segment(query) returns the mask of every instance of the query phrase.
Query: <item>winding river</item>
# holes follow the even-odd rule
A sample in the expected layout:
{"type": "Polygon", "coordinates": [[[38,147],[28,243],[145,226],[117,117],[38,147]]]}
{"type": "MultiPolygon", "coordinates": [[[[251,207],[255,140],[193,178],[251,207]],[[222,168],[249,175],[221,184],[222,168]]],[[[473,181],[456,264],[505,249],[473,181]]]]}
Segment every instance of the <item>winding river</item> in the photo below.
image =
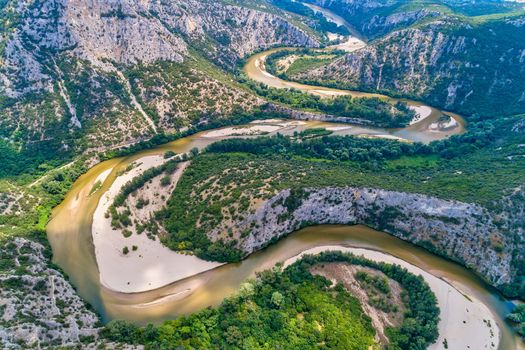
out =
{"type": "MultiPolygon", "coordinates": [[[[201,148],[222,138],[204,137],[208,132],[201,133],[126,157],[112,159],[96,165],[78,179],[62,203],[54,209],[52,219],[47,227],[48,237],[54,252],[54,262],[63,268],[81,296],[93,305],[106,321],[112,319],[126,319],[141,324],[161,321],[197,311],[207,306],[218,305],[223,298],[236,291],[245,278],[253,277],[255,272],[269,268],[279,261],[284,261],[307,249],[327,245],[338,245],[374,249],[400,258],[454,284],[458,288],[486,304],[495,316],[502,332],[500,349],[516,349],[516,340],[509,327],[502,319],[510,309],[510,303],[501,298],[498,293],[467,269],[389,235],[363,226],[323,226],[311,227],[292,234],[266,249],[251,255],[240,263],[223,265],[217,268],[148,292],[127,294],[114,292],[103,287],[100,282],[98,266],[95,258],[91,229],[93,214],[102,195],[114,181],[118,173],[134,161],[148,155],[162,154],[169,149],[181,154],[195,147],[201,148]],[[91,195],[89,193],[98,178],[105,172],[109,172],[100,190],[91,195]]],[[[288,134],[308,128],[331,125],[330,123],[308,122],[303,125],[289,127],[279,132],[288,134]]],[[[127,266],[121,266],[124,272],[127,266]]]]}
{"type": "MultiPolygon", "coordinates": [[[[151,291],[136,293],[118,293],[105,288],[100,284],[99,272],[95,256],[92,235],[93,215],[101,197],[109,188],[119,172],[138,159],[150,155],[160,155],[169,150],[179,153],[187,152],[194,147],[202,148],[225,137],[206,137],[206,131],[125,157],[108,160],[94,166],[77,180],[61,204],[54,209],[52,218],[47,227],[48,237],[54,253],[53,261],[63,269],[81,296],[91,304],[105,321],[113,319],[127,319],[138,324],[155,323],[200,310],[205,307],[218,305],[225,297],[235,292],[244,280],[254,276],[255,272],[269,268],[306,250],[321,246],[332,245],[373,249],[397,257],[447,281],[464,292],[473,296],[488,306],[496,319],[501,332],[500,350],[512,350],[518,348],[518,341],[503,317],[510,309],[511,303],[503,299],[497,291],[485,283],[473,273],[461,266],[387,234],[362,226],[318,226],[306,228],[290,235],[271,246],[250,256],[240,263],[224,265],[151,291]],[[90,190],[103,173],[108,174],[99,190],[90,195],[90,190]]],[[[392,136],[410,140],[427,142],[463,132],[465,123],[459,116],[432,108],[432,113],[426,118],[406,128],[393,130],[361,127],[313,121],[280,129],[279,133],[288,134],[310,128],[323,127],[333,127],[336,134],[360,134],[384,137],[392,136]],[[457,123],[455,127],[430,131],[429,127],[444,114],[450,115],[457,123]]],[[[322,91],[369,96],[361,93],[308,86],[283,81],[264,72],[264,60],[273,50],[256,55],[249,60],[245,68],[250,77],[273,86],[286,87],[291,86],[307,91],[322,91]]],[[[421,106],[419,102],[407,101],[411,105],[421,106]]]]}

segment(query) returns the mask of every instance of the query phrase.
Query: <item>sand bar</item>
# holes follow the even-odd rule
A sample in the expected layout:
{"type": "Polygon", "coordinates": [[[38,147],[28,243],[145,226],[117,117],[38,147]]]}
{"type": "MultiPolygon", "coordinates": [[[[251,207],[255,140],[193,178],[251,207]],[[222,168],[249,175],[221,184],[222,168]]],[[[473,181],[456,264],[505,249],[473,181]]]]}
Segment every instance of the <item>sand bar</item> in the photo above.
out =
{"type": "Polygon", "coordinates": [[[139,165],[126,173],[116,178],[108,191],[101,197],[93,217],[92,234],[95,253],[100,275],[100,280],[103,286],[114,291],[128,293],[141,292],[158,288],[173,282],[214,268],[221,265],[220,263],[208,262],[191,255],[180,254],[162,245],[161,241],[148,238],[146,234],[132,234],[129,238],[124,237],[120,230],[113,230],[111,226],[111,218],[105,218],[105,214],[123,185],[147,169],[157,166],[166,161],[162,156],[148,156],[135,161],[139,165]],[[129,253],[125,255],[122,251],[124,246],[128,247],[129,253]],[[131,250],[134,245],[138,247],[136,251],[131,250]]]}
{"type": "Polygon", "coordinates": [[[422,106],[424,105],[418,106],[413,105],[409,107],[410,109],[416,112],[416,116],[411,120],[410,125],[414,124],[425,119],[431,115],[432,114],[432,110],[433,109],[428,106],[422,106]]]}
{"type": "Polygon", "coordinates": [[[278,125],[254,125],[249,127],[229,127],[211,131],[203,135],[203,137],[208,138],[216,138],[230,136],[235,136],[244,135],[248,136],[253,135],[259,135],[263,133],[268,133],[276,131],[283,128],[282,126],[278,125]]]}

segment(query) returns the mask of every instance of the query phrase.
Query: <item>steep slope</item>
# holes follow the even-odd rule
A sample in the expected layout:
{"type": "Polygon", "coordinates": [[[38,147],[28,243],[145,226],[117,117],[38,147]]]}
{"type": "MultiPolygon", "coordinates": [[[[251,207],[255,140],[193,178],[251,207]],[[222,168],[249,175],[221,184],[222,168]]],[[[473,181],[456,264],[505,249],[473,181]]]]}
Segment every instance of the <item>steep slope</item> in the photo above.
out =
{"type": "Polygon", "coordinates": [[[399,94],[424,100],[432,104],[469,115],[478,114],[485,117],[506,114],[517,114],[525,111],[525,16],[508,19],[483,21],[479,23],[451,17],[394,32],[383,38],[375,41],[365,49],[350,54],[328,65],[296,77],[297,80],[318,81],[332,85],[336,84],[370,90],[381,90],[391,94],[399,94]]]}
{"type": "Polygon", "coordinates": [[[474,0],[470,1],[460,0],[427,0],[423,1],[415,0],[306,0],[305,2],[311,3],[329,9],[343,17],[364,36],[370,39],[381,37],[395,30],[403,29],[418,23],[438,18],[444,15],[456,14],[462,16],[473,16],[495,14],[505,14],[524,9],[522,5],[516,3],[490,0],[474,0]]]}
{"type": "Polygon", "coordinates": [[[239,88],[215,66],[209,63],[204,57],[225,68],[232,68],[239,59],[256,50],[276,45],[317,45],[316,39],[276,14],[219,2],[187,0],[176,2],[139,1],[134,0],[101,2],[86,0],[56,0],[50,1],[33,0],[29,1],[9,1],[2,6],[6,15],[0,48],[0,124],[1,136],[11,150],[32,150],[27,155],[74,149],[102,149],[135,142],[163,131],[168,131],[198,122],[203,119],[226,117],[239,107],[248,111],[262,102],[239,88]],[[206,99],[192,99],[191,95],[197,87],[206,99]],[[183,76],[180,80],[172,81],[173,75],[183,76]],[[141,75],[140,83],[132,78],[141,75]]]}
{"type": "Polygon", "coordinates": [[[359,33],[368,38],[374,38],[385,34],[397,28],[406,27],[426,18],[436,17],[440,15],[440,8],[417,6],[413,7],[409,4],[413,1],[385,0],[312,0],[307,2],[329,9],[340,15],[348,21],[359,33]],[[407,8],[403,7],[407,4],[407,8]]]}

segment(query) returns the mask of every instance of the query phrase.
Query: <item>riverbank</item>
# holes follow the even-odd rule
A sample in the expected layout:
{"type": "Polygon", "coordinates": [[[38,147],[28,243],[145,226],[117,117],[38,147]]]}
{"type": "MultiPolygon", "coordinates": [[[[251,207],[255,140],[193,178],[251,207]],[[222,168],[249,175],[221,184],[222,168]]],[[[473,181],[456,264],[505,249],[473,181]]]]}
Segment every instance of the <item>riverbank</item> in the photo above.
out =
{"type": "Polygon", "coordinates": [[[219,138],[237,136],[254,136],[265,135],[281,131],[286,128],[296,126],[305,125],[305,121],[298,121],[275,119],[269,119],[267,120],[254,120],[249,125],[241,126],[227,127],[206,132],[203,135],[204,138],[219,138]]]}
{"type": "Polygon", "coordinates": [[[480,301],[465,291],[461,291],[445,280],[437,277],[405,261],[390,255],[369,249],[345,247],[335,245],[331,246],[320,246],[306,250],[284,262],[284,267],[289,266],[306,254],[318,254],[324,251],[340,251],[362,256],[373,261],[399,265],[405,268],[410,272],[417,275],[421,275],[428,284],[436,296],[440,310],[439,337],[437,341],[427,349],[429,350],[454,349],[498,349],[501,333],[496,321],[490,310],[480,301]]]}
{"type": "MultiPolygon", "coordinates": [[[[110,188],[101,198],[93,216],[92,233],[96,259],[99,270],[101,284],[106,288],[113,291],[125,293],[137,293],[159,288],[173,282],[214,268],[222,264],[205,261],[194,256],[176,252],[163,245],[158,238],[152,239],[145,234],[132,233],[129,237],[125,237],[121,230],[113,230],[111,223],[111,217],[106,215],[115,198],[126,183],[146,170],[160,165],[166,161],[161,155],[143,157],[135,161],[136,166],[116,178],[110,188]],[[123,251],[127,246],[127,254],[123,251]]],[[[178,167],[172,178],[172,184],[174,187],[186,167],[178,167]]]]}
{"type": "MultiPolygon", "coordinates": [[[[108,168],[101,164],[104,170],[96,175],[85,190],[87,198],[77,194],[65,201],[71,213],[81,211],[87,205],[95,205],[94,212],[90,229],[90,236],[92,236],[100,283],[109,290],[125,293],[136,293],[149,291],[214,268],[221,264],[207,262],[192,256],[175,252],[163,245],[158,239],[154,240],[143,234],[137,234],[134,228],[130,230],[132,234],[126,238],[120,230],[112,230],[111,219],[105,217],[107,210],[122,187],[131,179],[147,170],[164,163],[163,152],[143,151],[149,156],[133,157],[134,160],[119,167],[108,168]],[[113,179],[112,173],[119,170],[122,174],[113,179]],[[113,183],[105,184],[110,177],[113,183]],[[124,171],[130,165],[131,169],[124,171]],[[123,254],[126,246],[127,253],[123,254]],[[83,199],[88,201],[82,204],[83,199]]],[[[337,135],[352,134],[403,140],[403,138],[386,133],[386,130],[369,130],[364,127],[325,122],[275,119],[256,120],[247,125],[238,126],[206,131],[194,136],[176,141],[176,152],[188,152],[190,148],[197,146],[201,147],[223,138],[254,136],[265,134],[273,135],[279,132],[291,135],[295,131],[300,132],[309,128],[327,128],[337,135]],[[190,139],[195,143],[193,147],[187,143],[190,139]]],[[[179,168],[171,183],[175,185],[184,170],[179,168]]],[[[130,208],[134,214],[137,198],[130,208]]],[[[171,192],[162,194],[167,201],[171,192]]],[[[147,217],[143,213],[139,216],[142,221],[147,217]]],[[[169,146],[163,146],[162,149],[169,150],[169,146]]],[[[143,195],[145,200],[150,195],[143,195]]],[[[149,202],[153,203],[152,197],[149,202]]]]}

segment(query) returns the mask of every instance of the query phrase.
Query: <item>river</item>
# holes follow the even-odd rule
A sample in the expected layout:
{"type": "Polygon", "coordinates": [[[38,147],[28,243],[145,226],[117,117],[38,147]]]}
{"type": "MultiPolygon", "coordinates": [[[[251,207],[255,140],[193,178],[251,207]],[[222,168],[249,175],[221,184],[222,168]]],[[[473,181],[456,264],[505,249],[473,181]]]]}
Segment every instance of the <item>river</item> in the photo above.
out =
{"type": "MultiPolygon", "coordinates": [[[[149,150],[142,151],[130,156],[112,159],[96,165],[76,181],[62,203],[53,210],[52,218],[47,227],[47,234],[54,253],[53,259],[67,274],[80,295],[92,305],[105,321],[113,319],[126,319],[139,324],[156,323],[194,312],[208,306],[216,306],[227,296],[235,292],[244,280],[254,276],[255,272],[272,267],[277,262],[287,260],[303,251],[317,246],[332,245],[367,248],[387,253],[413,264],[438,277],[445,279],[458,288],[475,297],[487,305],[495,316],[502,334],[499,349],[512,350],[517,348],[518,339],[503,318],[510,309],[511,303],[503,299],[495,289],[489,286],[474,274],[463,267],[389,235],[363,226],[314,226],[291,234],[270,247],[251,255],[240,263],[223,265],[217,268],[148,292],[128,294],[112,292],[101,285],[94,251],[91,228],[94,212],[101,197],[114,181],[119,171],[124,169],[135,160],[148,155],[162,154],[169,149],[180,154],[194,147],[202,148],[222,138],[203,137],[205,131],[149,150]],[[105,172],[110,172],[101,188],[93,194],[89,194],[95,182],[105,172]]],[[[363,134],[383,136],[390,135],[416,141],[427,142],[463,132],[465,123],[459,116],[434,109],[429,117],[404,129],[389,130],[354,126],[349,129],[338,130],[335,134],[363,134]],[[457,120],[457,126],[451,129],[429,132],[428,127],[444,113],[457,120]]],[[[282,84],[282,80],[268,77],[261,68],[252,69],[257,61],[268,55],[271,51],[256,55],[247,63],[246,70],[263,77],[271,84],[282,84]]],[[[288,134],[310,128],[332,126],[341,127],[339,123],[307,122],[303,125],[290,127],[278,131],[288,134]]],[[[332,90],[320,87],[307,87],[306,90],[332,90]]],[[[417,102],[409,101],[409,103],[421,105],[417,102]]]]}
{"type": "MultiPolygon", "coordinates": [[[[169,149],[181,154],[195,147],[203,147],[219,139],[203,137],[203,132],[167,144],[126,157],[112,159],[96,165],[78,179],[61,204],[54,209],[47,231],[54,255],[53,261],[64,270],[82,297],[94,306],[106,321],[113,319],[126,319],[141,324],[161,321],[197,311],[207,306],[218,305],[223,298],[236,291],[245,278],[253,277],[255,272],[272,267],[276,262],[285,260],[307,249],[324,245],[338,245],[368,248],[391,254],[415,265],[435,275],[446,279],[488,305],[496,317],[502,332],[502,341],[500,349],[515,349],[516,340],[509,327],[502,319],[510,309],[510,303],[501,298],[498,293],[465,268],[391,236],[362,226],[320,226],[308,228],[292,234],[266,249],[251,255],[240,263],[228,264],[149,292],[128,294],[113,292],[101,287],[91,233],[91,225],[94,211],[101,196],[109,187],[114,180],[118,171],[124,169],[132,162],[147,155],[162,154],[169,149]],[[110,171],[100,190],[89,196],[94,184],[101,174],[110,171]]],[[[308,122],[304,125],[291,127],[279,131],[284,134],[320,126],[320,122],[308,122]]],[[[122,266],[123,272],[127,266],[122,266]]]]}

